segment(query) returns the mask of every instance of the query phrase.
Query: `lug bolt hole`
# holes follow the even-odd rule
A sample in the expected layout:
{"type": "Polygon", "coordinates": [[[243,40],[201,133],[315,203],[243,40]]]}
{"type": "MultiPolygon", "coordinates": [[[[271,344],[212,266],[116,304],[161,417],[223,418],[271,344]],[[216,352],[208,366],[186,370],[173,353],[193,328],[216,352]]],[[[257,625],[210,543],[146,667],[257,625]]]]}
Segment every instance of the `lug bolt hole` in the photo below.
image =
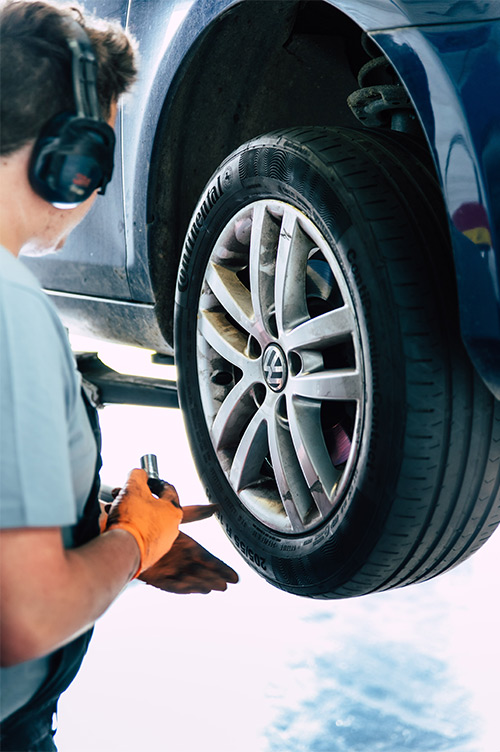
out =
{"type": "Polygon", "coordinates": [[[255,359],[260,357],[262,353],[262,349],[258,341],[253,337],[249,337],[247,345],[247,353],[249,358],[255,359]]]}
{"type": "Polygon", "coordinates": [[[272,336],[278,339],[278,333],[276,321],[276,317],[275,313],[271,313],[268,320],[268,324],[269,330],[272,336]]]}
{"type": "Polygon", "coordinates": [[[299,354],[295,352],[289,353],[288,359],[289,371],[292,376],[297,376],[302,369],[303,365],[302,360],[299,354]]]}
{"type": "Polygon", "coordinates": [[[233,374],[228,371],[224,371],[220,370],[222,371],[217,371],[212,374],[211,379],[212,383],[221,386],[227,386],[234,381],[233,374]]]}
{"type": "Polygon", "coordinates": [[[253,392],[252,396],[257,407],[259,407],[264,403],[266,396],[266,387],[262,384],[256,384],[253,388],[253,392]]]}
{"type": "Polygon", "coordinates": [[[284,421],[288,422],[288,418],[286,398],[283,394],[278,401],[277,410],[277,414],[280,419],[284,421]]]}

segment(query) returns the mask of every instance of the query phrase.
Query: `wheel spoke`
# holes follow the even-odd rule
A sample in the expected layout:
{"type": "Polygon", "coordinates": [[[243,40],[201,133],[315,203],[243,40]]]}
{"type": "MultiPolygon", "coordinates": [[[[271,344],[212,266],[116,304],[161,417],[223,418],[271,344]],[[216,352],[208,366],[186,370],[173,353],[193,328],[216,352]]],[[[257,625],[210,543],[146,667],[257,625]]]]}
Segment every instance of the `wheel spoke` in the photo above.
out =
{"type": "Polygon", "coordinates": [[[205,310],[201,310],[199,318],[199,329],[202,336],[218,354],[222,356],[226,361],[243,370],[252,365],[252,360],[248,358],[245,352],[247,345],[247,337],[233,326],[227,319],[223,313],[205,310]]]}
{"type": "Polygon", "coordinates": [[[287,351],[306,349],[323,349],[333,344],[346,340],[353,332],[355,328],[355,322],[352,310],[347,306],[343,306],[303,322],[290,331],[285,333],[283,343],[287,351]]]}
{"type": "Polygon", "coordinates": [[[256,410],[256,406],[251,394],[251,390],[254,385],[255,381],[244,377],[233,387],[222,403],[210,430],[212,441],[216,451],[233,446],[237,443],[242,426],[246,424],[249,418],[256,410]]]}
{"type": "Polygon", "coordinates": [[[321,404],[297,398],[288,401],[288,410],[290,429],[297,457],[308,486],[311,495],[321,515],[325,517],[331,512],[333,495],[341,473],[334,468],[324,440],[321,425],[321,404]]]}
{"type": "Polygon", "coordinates": [[[268,431],[270,456],[280,497],[293,531],[298,532],[304,529],[304,524],[311,507],[311,496],[305,479],[299,465],[289,430],[283,426],[278,416],[269,421],[268,431]]]}
{"type": "Polygon", "coordinates": [[[284,212],[279,238],[276,261],[275,288],[274,292],[276,311],[276,323],[279,336],[309,317],[305,292],[306,286],[306,268],[307,254],[314,244],[304,233],[297,220],[297,214],[291,207],[287,207],[284,212]]]}
{"type": "Polygon", "coordinates": [[[268,451],[267,421],[265,411],[261,409],[256,412],[243,434],[233,458],[229,477],[231,484],[238,494],[250,485],[258,482],[261,476],[260,471],[268,451]]]}
{"type": "Polygon", "coordinates": [[[360,401],[363,395],[363,383],[359,371],[352,369],[337,369],[308,374],[299,375],[290,379],[289,388],[297,396],[319,401],[323,400],[360,401]]]}
{"type": "Polygon", "coordinates": [[[254,318],[251,299],[249,290],[245,287],[239,279],[236,273],[220,264],[210,263],[207,268],[206,276],[206,280],[211,289],[223,308],[229,315],[236,322],[249,333],[251,332],[254,324],[254,318]]]}
{"type": "Polygon", "coordinates": [[[263,345],[270,340],[269,327],[269,313],[273,306],[275,265],[275,250],[277,229],[268,214],[264,203],[259,203],[254,207],[250,245],[250,262],[249,267],[250,289],[254,320],[254,335],[263,345]]]}

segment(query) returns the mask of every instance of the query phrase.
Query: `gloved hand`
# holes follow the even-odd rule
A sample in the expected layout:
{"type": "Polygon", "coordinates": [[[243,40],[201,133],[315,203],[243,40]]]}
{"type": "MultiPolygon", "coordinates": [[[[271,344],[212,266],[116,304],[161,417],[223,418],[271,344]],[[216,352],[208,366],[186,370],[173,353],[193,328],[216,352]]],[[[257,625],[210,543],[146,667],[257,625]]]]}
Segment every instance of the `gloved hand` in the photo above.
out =
{"type": "Polygon", "coordinates": [[[170,550],[179,533],[178,527],[182,519],[183,515],[175,488],[164,482],[164,488],[160,498],[153,496],[147,484],[148,476],[143,469],[133,469],[130,474],[124,487],[120,490],[111,506],[104,528],[105,532],[116,528],[125,529],[133,535],[139,547],[141,556],[139,568],[135,576],[149,568],[170,550]]]}
{"type": "MultiPolygon", "coordinates": [[[[164,591],[180,594],[200,593],[207,594],[213,590],[226,591],[228,583],[238,583],[238,575],[233,569],[214,556],[190,537],[181,532],[175,541],[170,551],[151,567],[140,574],[139,579],[164,591]]],[[[207,518],[217,510],[217,505],[184,506],[183,511],[184,515],[183,522],[190,522],[207,518]]]]}

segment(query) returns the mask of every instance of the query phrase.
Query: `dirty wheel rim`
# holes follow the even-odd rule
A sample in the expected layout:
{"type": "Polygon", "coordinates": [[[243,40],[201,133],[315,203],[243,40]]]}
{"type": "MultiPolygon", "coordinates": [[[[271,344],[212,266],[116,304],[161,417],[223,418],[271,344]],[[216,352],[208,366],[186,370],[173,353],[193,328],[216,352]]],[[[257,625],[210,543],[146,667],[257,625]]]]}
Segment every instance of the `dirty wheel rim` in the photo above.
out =
{"type": "Polygon", "coordinates": [[[352,296],[337,258],[316,225],[302,212],[285,202],[264,199],[250,204],[234,215],[217,239],[205,271],[198,309],[197,351],[198,374],[203,411],[216,457],[232,488],[252,515],[267,527],[291,535],[304,533],[323,523],[337,509],[347,489],[359,452],[365,402],[365,385],[362,344],[352,296]]]}

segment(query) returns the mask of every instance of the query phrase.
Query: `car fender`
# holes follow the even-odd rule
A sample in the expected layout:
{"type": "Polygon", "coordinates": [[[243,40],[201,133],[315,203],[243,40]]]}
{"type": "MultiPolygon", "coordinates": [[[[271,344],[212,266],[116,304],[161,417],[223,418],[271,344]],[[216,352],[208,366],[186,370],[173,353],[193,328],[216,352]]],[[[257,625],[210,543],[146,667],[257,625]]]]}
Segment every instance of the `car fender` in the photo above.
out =
{"type": "Polygon", "coordinates": [[[470,355],[480,375],[496,396],[500,398],[500,278],[499,274],[500,202],[500,101],[498,86],[500,78],[500,21],[477,25],[445,26],[401,29],[374,33],[373,38],[396,69],[412,100],[433,156],[447,211],[456,268],[462,335],[470,355]]]}

